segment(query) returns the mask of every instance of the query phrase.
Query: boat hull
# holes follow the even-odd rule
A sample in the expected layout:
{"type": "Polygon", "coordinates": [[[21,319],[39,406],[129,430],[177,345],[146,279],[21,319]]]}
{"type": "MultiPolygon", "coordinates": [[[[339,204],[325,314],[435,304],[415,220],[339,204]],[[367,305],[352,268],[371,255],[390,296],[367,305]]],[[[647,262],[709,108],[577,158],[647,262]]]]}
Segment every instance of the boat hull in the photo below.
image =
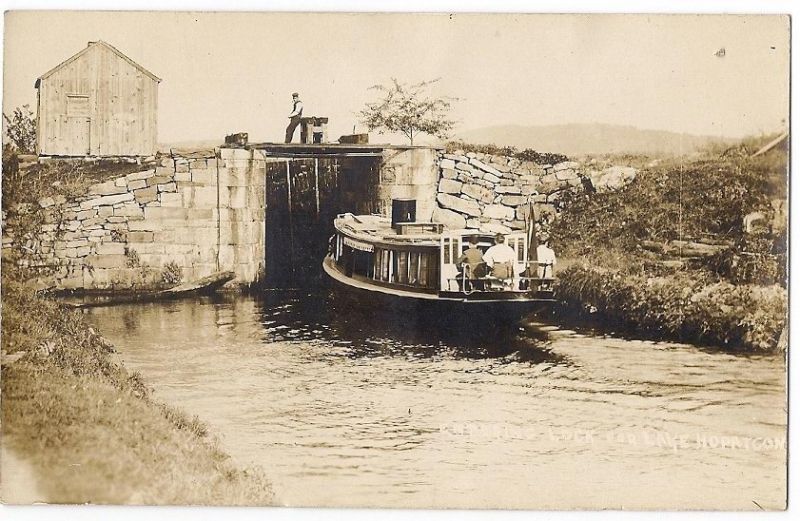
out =
{"type": "Polygon", "coordinates": [[[416,320],[427,319],[433,322],[444,320],[449,322],[456,321],[475,325],[479,323],[490,324],[513,323],[528,315],[550,311],[555,300],[543,298],[531,298],[519,293],[505,292],[465,295],[459,292],[450,292],[439,294],[408,291],[400,289],[382,287],[351,279],[339,271],[330,257],[326,257],[323,268],[337,291],[351,304],[359,307],[401,316],[413,314],[416,320]]]}

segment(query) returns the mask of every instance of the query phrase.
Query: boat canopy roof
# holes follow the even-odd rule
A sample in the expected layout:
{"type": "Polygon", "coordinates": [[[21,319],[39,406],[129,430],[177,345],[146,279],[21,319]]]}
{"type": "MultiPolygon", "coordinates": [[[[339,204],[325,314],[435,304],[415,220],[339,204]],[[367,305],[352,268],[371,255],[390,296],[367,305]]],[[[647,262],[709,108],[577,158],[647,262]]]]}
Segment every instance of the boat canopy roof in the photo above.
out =
{"type": "Polygon", "coordinates": [[[438,246],[443,232],[450,236],[458,236],[467,237],[476,236],[480,239],[488,240],[494,237],[496,233],[470,229],[446,229],[442,223],[402,223],[398,229],[393,228],[389,218],[378,215],[355,215],[351,213],[338,215],[334,222],[336,230],[357,239],[367,241],[399,246],[406,245],[431,246],[438,246]]]}

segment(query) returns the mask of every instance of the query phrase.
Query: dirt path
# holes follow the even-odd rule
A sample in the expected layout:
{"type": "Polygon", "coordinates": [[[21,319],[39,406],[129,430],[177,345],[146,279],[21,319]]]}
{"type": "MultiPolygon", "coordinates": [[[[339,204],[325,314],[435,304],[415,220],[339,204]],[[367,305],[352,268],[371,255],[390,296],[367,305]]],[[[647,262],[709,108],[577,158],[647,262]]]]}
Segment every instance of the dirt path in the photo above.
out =
{"type": "Polygon", "coordinates": [[[0,498],[4,504],[21,504],[46,503],[46,497],[39,487],[36,478],[30,465],[18,457],[4,443],[0,449],[0,498]]]}

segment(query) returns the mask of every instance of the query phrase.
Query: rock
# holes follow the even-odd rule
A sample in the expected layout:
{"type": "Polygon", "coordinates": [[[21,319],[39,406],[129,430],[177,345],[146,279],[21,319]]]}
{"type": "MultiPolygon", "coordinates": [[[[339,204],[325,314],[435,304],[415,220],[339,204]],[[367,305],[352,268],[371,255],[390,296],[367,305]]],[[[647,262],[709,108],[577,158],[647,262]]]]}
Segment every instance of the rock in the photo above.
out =
{"type": "Polygon", "coordinates": [[[456,179],[457,175],[456,171],[453,169],[442,169],[442,177],[446,179],[456,179]]]}
{"type": "Polygon", "coordinates": [[[469,218],[471,219],[467,219],[466,226],[466,228],[475,229],[479,229],[481,225],[482,224],[480,220],[476,218],[469,218]]]}
{"type": "Polygon", "coordinates": [[[512,185],[500,185],[495,188],[495,192],[499,194],[521,194],[521,190],[520,187],[512,185]]]}
{"type": "Polygon", "coordinates": [[[499,179],[503,175],[499,171],[476,158],[471,158],[469,164],[483,171],[484,172],[489,173],[495,176],[499,179]]]}
{"type": "Polygon", "coordinates": [[[123,194],[103,196],[98,198],[83,201],[80,205],[82,209],[86,209],[103,205],[112,205],[121,202],[130,201],[134,199],[134,194],[130,193],[123,193],[123,194]]]}
{"type": "Polygon", "coordinates": [[[595,177],[590,177],[595,190],[600,193],[620,190],[626,186],[636,178],[638,172],[635,168],[618,166],[613,166],[603,170],[599,178],[595,177]]]}
{"type": "Polygon", "coordinates": [[[440,162],[440,168],[445,169],[445,168],[454,169],[456,164],[454,160],[450,159],[442,159],[440,162]]]}
{"type": "Polygon", "coordinates": [[[92,195],[113,195],[118,194],[125,193],[127,190],[125,186],[120,186],[116,184],[116,180],[109,180],[109,181],[92,185],[88,188],[88,193],[92,195]]]}
{"type": "Polygon", "coordinates": [[[509,206],[518,206],[526,203],[528,198],[518,195],[504,195],[501,200],[502,204],[509,206]]]}
{"type": "Polygon", "coordinates": [[[509,220],[513,220],[515,216],[515,210],[503,205],[494,204],[490,204],[485,207],[482,214],[484,218],[485,217],[492,219],[509,220]]]}
{"type": "Polygon", "coordinates": [[[564,181],[568,181],[574,179],[578,177],[577,171],[570,169],[563,170],[555,171],[555,175],[557,180],[564,181]]]}
{"type": "Polygon", "coordinates": [[[443,154],[443,158],[455,161],[466,162],[468,162],[468,158],[466,156],[458,154],[443,154]]]}
{"type": "Polygon", "coordinates": [[[137,205],[125,205],[118,208],[113,208],[114,216],[121,217],[138,218],[143,219],[144,215],[143,210],[137,205]]]}
{"type": "Polygon", "coordinates": [[[146,170],[148,171],[143,171],[129,174],[124,177],[129,182],[139,180],[144,180],[155,175],[155,170],[146,170]]]}
{"type": "Polygon", "coordinates": [[[460,163],[456,163],[455,167],[458,171],[459,170],[471,172],[475,169],[472,166],[467,163],[463,162],[458,162],[460,163]]]}
{"type": "Polygon", "coordinates": [[[491,173],[487,172],[483,174],[483,179],[488,182],[493,184],[497,184],[500,182],[501,178],[491,173]]]}
{"type": "Polygon", "coordinates": [[[553,171],[556,172],[563,170],[570,169],[576,169],[580,166],[577,162],[571,161],[567,161],[565,162],[559,163],[553,166],[553,171]]]}
{"type": "Polygon", "coordinates": [[[174,182],[174,177],[171,175],[157,175],[146,179],[146,183],[148,187],[153,186],[160,184],[166,184],[174,182]]]}
{"type": "Polygon", "coordinates": [[[157,200],[158,194],[156,185],[151,187],[135,190],[131,196],[135,195],[136,201],[140,204],[151,202],[157,200]]]}
{"type": "Polygon", "coordinates": [[[77,220],[81,221],[95,217],[97,214],[97,210],[91,209],[88,210],[80,211],[77,214],[76,218],[77,220]]]}
{"type": "Polygon", "coordinates": [[[485,187],[480,186],[475,184],[464,184],[461,191],[462,193],[479,201],[486,203],[491,203],[494,199],[494,195],[493,191],[485,187]]]}
{"type": "Polygon", "coordinates": [[[479,229],[481,232],[494,234],[498,233],[503,234],[507,234],[512,232],[511,228],[502,224],[494,222],[488,222],[480,225],[479,229]]]}
{"type": "Polygon", "coordinates": [[[453,230],[467,228],[467,223],[466,218],[460,213],[437,206],[434,209],[432,217],[432,221],[444,224],[446,228],[453,230]]]}
{"type": "Polygon", "coordinates": [[[125,246],[123,243],[113,242],[105,242],[107,243],[102,243],[96,246],[96,253],[99,255],[124,255],[125,251],[125,246]]]}
{"type": "Polygon", "coordinates": [[[457,197],[453,195],[441,193],[437,195],[437,200],[441,206],[468,215],[476,217],[482,214],[481,213],[480,207],[477,202],[457,197]]]}
{"type": "Polygon", "coordinates": [[[457,194],[461,193],[463,183],[452,179],[442,178],[439,183],[438,190],[440,193],[457,194]]]}
{"type": "Polygon", "coordinates": [[[159,201],[162,207],[183,207],[183,199],[182,194],[178,193],[172,193],[162,192],[159,197],[159,201]]]}
{"type": "Polygon", "coordinates": [[[524,230],[525,228],[525,221],[523,220],[518,219],[511,222],[509,225],[513,230],[524,230]]]}
{"type": "Polygon", "coordinates": [[[140,243],[153,242],[154,235],[152,231],[132,231],[128,233],[128,241],[134,243],[140,243]]]}
{"type": "Polygon", "coordinates": [[[41,199],[38,201],[40,207],[45,208],[55,205],[55,201],[54,198],[50,197],[46,197],[41,199]]]}
{"type": "Polygon", "coordinates": [[[105,269],[120,268],[126,267],[127,261],[127,256],[123,254],[115,254],[113,255],[91,255],[86,258],[87,264],[95,268],[105,269]]]}

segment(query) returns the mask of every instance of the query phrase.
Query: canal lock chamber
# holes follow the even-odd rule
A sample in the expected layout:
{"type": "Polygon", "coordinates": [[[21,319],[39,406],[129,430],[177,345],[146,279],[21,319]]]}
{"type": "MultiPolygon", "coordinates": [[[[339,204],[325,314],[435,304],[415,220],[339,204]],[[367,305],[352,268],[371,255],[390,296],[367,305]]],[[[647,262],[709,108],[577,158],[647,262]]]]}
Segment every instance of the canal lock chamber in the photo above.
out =
{"type": "Polygon", "coordinates": [[[265,275],[261,285],[266,288],[306,288],[319,286],[324,282],[321,264],[329,248],[329,240],[333,233],[333,220],[340,213],[351,212],[355,214],[376,213],[382,211],[379,196],[381,159],[380,151],[355,155],[339,154],[334,156],[310,155],[298,157],[269,157],[266,168],[265,245],[265,275]]]}

